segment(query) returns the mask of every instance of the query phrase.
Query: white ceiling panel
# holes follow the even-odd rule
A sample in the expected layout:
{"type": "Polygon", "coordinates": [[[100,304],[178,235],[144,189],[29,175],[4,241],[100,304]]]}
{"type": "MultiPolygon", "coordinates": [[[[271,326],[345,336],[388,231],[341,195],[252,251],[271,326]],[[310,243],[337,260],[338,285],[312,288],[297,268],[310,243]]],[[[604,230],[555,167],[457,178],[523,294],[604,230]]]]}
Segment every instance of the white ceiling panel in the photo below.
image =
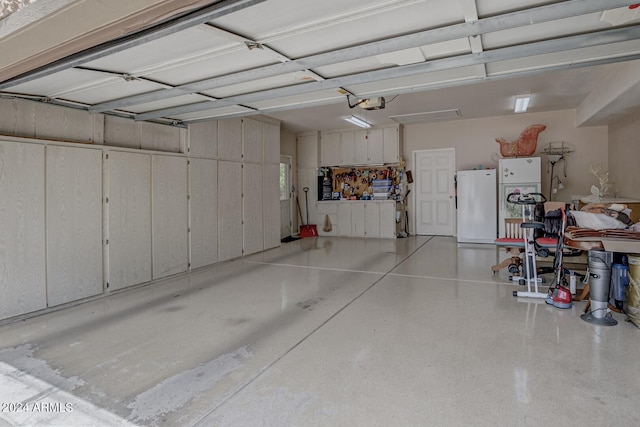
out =
{"type": "Polygon", "coordinates": [[[103,102],[116,98],[135,95],[145,93],[163,88],[163,86],[156,83],[143,80],[128,80],[118,77],[111,77],[110,79],[99,84],[91,85],[82,89],[65,92],[56,94],[56,97],[91,105],[92,104],[103,102]]]}
{"type": "Polygon", "coordinates": [[[351,74],[364,72],[379,69],[392,67],[392,64],[383,64],[375,57],[367,57],[369,58],[364,58],[340,63],[321,67],[313,68],[316,72],[326,78],[332,78],[351,74]]]}
{"type": "Polygon", "coordinates": [[[633,52],[640,54],[640,40],[627,41],[627,42],[584,48],[544,55],[540,55],[498,62],[487,64],[487,75],[494,75],[507,74],[521,71],[542,69],[562,65],[574,64],[585,61],[610,58],[618,56],[626,53],[633,52]]]}
{"type": "Polygon", "coordinates": [[[68,91],[103,83],[113,79],[112,75],[99,72],[90,71],[75,69],[69,69],[38,79],[11,87],[10,92],[28,94],[37,94],[45,96],[52,96],[58,93],[64,93],[68,91]]]}
{"type": "Polygon", "coordinates": [[[561,1],[537,0],[475,0],[477,5],[478,15],[481,17],[492,16],[501,13],[529,8],[556,3],[561,3],[561,1]]]}
{"type": "Polygon", "coordinates": [[[190,94],[159,101],[151,102],[134,106],[128,107],[125,110],[136,113],[140,113],[148,111],[153,111],[161,109],[166,108],[174,107],[178,105],[190,104],[210,100],[207,97],[195,94],[190,94]]]}
{"type": "MultiPolygon", "coordinates": [[[[277,113],[285,126],[341,126],[338,114],[345,115],[346,97],[338,92],[342,87],[359,97],[382,96],[395,100],[384,109],[369,115],[379,123],[385,122],[385,116],[457,109],[467,118],[507,113],[514,96],[526,85],[535,89],[535,108],[575,108],[595,74],[585,73],[575,79],[584,83],[580,87],[565,85],[567,92],[547,91],[558,71],[569,70],[562,77],[577,73],[584,67],[640,59],[640,19],[616,27],[601,19],[603,10],[629,7],[630,2],[621,0],[533,0],[328,0],[322,1],[268,0],[231,7],[226,15],[213,19],[206,6],[149,30],[150,38],[127,38],[126,47],[115,40],[106,47],[99,47],[13,80],[0,82],[0,89],[17,97],[21,93],[78,102],[93,113],[124,112],[135,114],[137,120],[188,120],[258,114],[262,112],[277,113]],[[479,101],[471,91],[480,86],[492,89],[496,95],[479,101]],[[430,105],[423,105],[419,92],[428,92],[430,105]],[[156,38],[168,33],[167,26],[176,31],[172,35],[156,38]],[[334,106],[334,112],[315,106],[334,106]],[[447,94],[458,101],[453,106],[447,94]]],[[[629,101],[619,102],[628,111],[629,101]]]]}
{"type": "Polygon", "coordinates": [[[346,103],[346,96],[342,94],[337,90],[333,89],[319,92],[315,92],[310,94],[297,95],[256,102],[247,104],[247,106],[257,109],[267,111],[273,109],[277,109],[285,107],[304,107],[310,105],[337,102],[344,99],[346,103]]]}
{"type": "MultiPolygon", "coordinates": [[[[213,22],[229,30],[242,33],[262,42],[272,44],[272,47],[283,48],[294,43],[296,38],[304,33],[315,32],[312,45],[317,45],[325,36],[329,36],[332,44],[337,45],[353,44],[360,40],[372,40],[383,34],[403,34],[414,30],[462,21],[462,13],[457,1],[419,0],[328,0],[309,2],[282,0],[270,0],[253,7],[218,19],[213,22]],[[346,38],[337,37],[337,31],[346,38]],[[279,43],[287,38],[286,45],[279,43]],[[366,21],[366,26],[357,25],[366,21]]],[[[286,48],[285,52],[298,57],[301,53],[289,52],[286,48]]]]}
{"type": "Polygon", "coordinates": [[[283,87],[296,85],[308,82],[313,80],[309,75],[301,72],[302,73],[291,73],[264,79],[250,81],[250,82],[227,86],[202,92],[207,95],[218,98],[224,98],[237,95],[256,92],[273,88],[283,87]]]}
{"type": "Polygon", "coordinates": [[[203,26],[197,26],[192,28],[108,56],[88,63],[87,67],[133,74],[146,74],[159,69],[204,56],[216,56],[229,50],[235,50],[241,47],[240,43],[222,37],[216,33],[208,30],[203,26]]]}
{"type": "Polygon", "coordinates": [[[435,72],[408,77],[398,78],[385,80],[373,83],[367,83],[355,85],[344,88],[359,96],[374,96],[380,94],[404,93],[426,87],[452,83],[458,81],[479,80],[475,66],[469,66],[448,70],[435,72]]]}
{"type": "Polygon", "coordinates": [[[592,31],[612,28],[612,26],[600,20],[600,13],[596,13],[553,21],[534,24],[524,28],[518,28],[499,31],[487,34],[482,36],[482,42],[485,49],[489,49],[526,43],[533,41],[543,40],[560,37],[592,31]]]}
{"type": "Polygon", "coordinates": [[[222,54],[174,64],[161,70],[146,74],[144,76],[160,81],[174,85],[184,84],[196,81],[210,77],[223,75],[234,72],[272,64],[280,62],[269,52],[264,50],[258,49],[249,50],[246,46],[243,46],[230,52],[226,52],[222,54]]]}
{"type": "Polygon", "coordinates": [[[286,0],[274,0],[255,6],[255,10],[268,7],[274,9],[264,13],[269,17],[261,22],[256,22],[256,16],[248,16],[250,11],[245,11],[223,17],[219,20],[225,28],[230,28],[238,31],[248,23],[257,39],[275,49],[291,57],[296,58],[347,46],[358,44],[446,24],[464,22],[464,16],[457,2],[405,0],[393,1],[350,1],[296,2],[292,3],[286,0]],[[290,18],[277,18],[275,22],[287,20],[276,25],[264,26],[265,22],[273,13],[284,15],[290,18]],[[281,14],[280,10],[287,10],[287,14],[281,14]]]}
{"type": "Polygon", "coordinates": [[[183,121],[192,121],[213,118],[220,118],[244,114],[256,114],[256,112],[252,109],[240,106],[227,106],[229,107],[214,108],[197,112],[178,115],[173,116],[172,119],[183,121]]]}

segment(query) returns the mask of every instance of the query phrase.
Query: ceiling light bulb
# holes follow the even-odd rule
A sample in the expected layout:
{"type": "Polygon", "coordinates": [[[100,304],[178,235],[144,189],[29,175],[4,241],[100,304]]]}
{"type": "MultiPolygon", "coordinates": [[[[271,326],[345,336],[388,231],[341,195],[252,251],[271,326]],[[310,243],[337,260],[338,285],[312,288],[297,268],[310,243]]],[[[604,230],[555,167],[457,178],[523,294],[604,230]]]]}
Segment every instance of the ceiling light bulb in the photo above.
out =
{"type": "Polygon", "coordinates": [[[526,95],[520,95],[516,96],[514,112],[517,113],[523,113],[527,111],[528,105],[531,97],[532,96],[528,94],[526,95]]]}
{"type": "Polygon", "coordinates": [[[362,128],[370,128],[371,124],[357,117],[352,115],[353,116],[349,116],[343,117],[344,120],[358,126],[362,128]]]}

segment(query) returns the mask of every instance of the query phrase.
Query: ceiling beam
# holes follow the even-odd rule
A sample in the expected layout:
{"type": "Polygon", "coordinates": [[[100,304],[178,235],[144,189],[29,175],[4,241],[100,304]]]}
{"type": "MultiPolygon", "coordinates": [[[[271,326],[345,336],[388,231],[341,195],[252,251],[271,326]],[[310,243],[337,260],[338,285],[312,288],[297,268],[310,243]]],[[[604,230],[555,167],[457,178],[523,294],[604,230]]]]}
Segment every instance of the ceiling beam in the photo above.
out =
{"type": "Polygon", "coordinates": [[[94,105],[88,111],[95,113],[156,101],[191,93],[200,92],[217,88],[275,76],[353,60],[467,37],[471,38],[492,32],[581,15],[631,4],[628,0],[612,0],[605,3],[600,0],[573,0],[505,14],[411,34],[314,55],[286,62],[206,79],[177,86],[175,88],[155,91],[145,94],[130,96],[94,105]]]}
{"type": "Polygon", "coordinates": [[[197,103],[153,111],[136,115],[135,120],[145,120],[162,117],[167,117],[230,105],[243,104],[288,96],[297,95],[330,89],[403,77],[432,72],[532,56],[559,52],[583,48],[635,40],[640,39],[640,25],[636,26],[602,31],[593,33],[519,45],[487,51],[420,63],[354,74],[317,82],[313,82],[233,96],[216,100],[197,103]]]}
{"type": "Polygon", "coordinates": [[[263,2],[264,0],[222,0],[209,6],[190,12],[157,25],[117,39],[101,44],[22,75],[0,83],[0,90],[50,75],[121,51],[153,41],[158,39],[207,22],[263,2]]]}

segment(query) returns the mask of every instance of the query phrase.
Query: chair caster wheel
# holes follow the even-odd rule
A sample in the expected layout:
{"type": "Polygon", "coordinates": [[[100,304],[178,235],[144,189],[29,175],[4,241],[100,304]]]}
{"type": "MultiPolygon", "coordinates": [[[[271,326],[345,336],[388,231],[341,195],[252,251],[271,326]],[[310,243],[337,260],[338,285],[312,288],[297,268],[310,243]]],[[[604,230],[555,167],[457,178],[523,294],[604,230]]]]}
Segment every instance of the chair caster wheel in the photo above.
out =
{"type": "Polygon", "coordinates": [[[517,291],[513,291],[513,296],[516,297],[517,297],[517,291]]]}
{"type": "Polygon", "coordinates": [[[524,286],[526,283],[525,279],[519,279],[518,283],[520,284],[518,285],[524,286]]]}

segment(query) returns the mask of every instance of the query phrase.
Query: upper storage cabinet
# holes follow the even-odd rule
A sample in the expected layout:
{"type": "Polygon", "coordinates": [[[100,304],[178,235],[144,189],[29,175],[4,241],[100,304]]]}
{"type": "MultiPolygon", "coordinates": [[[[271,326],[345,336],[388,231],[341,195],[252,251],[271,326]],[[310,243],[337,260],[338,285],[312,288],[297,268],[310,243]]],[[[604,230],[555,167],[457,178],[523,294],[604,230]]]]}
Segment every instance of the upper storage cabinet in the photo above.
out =
{"type": "Polygon", "coordinates": [[[298,168],[317,168],[319,165],[319,144],[318,142],[319,136],[317,132],[313,132],[311,133],[301,134],[297,136],[298,168]]]}
{"type": "Polygon", "coordinates": [[[355,131],[342,131],[322,132],[320,140],[321,166],[343,166],[366,165],[393,164],[399,162],[402,155],[402,131],[400,125],[355,131]]]}
{"type": "Polygon", "coordinates": [[[321,134],[321,166],[325,166],[329,167],[341,164],[341,142],[342,136],[340,132],[327,132],[321,134]]]}

